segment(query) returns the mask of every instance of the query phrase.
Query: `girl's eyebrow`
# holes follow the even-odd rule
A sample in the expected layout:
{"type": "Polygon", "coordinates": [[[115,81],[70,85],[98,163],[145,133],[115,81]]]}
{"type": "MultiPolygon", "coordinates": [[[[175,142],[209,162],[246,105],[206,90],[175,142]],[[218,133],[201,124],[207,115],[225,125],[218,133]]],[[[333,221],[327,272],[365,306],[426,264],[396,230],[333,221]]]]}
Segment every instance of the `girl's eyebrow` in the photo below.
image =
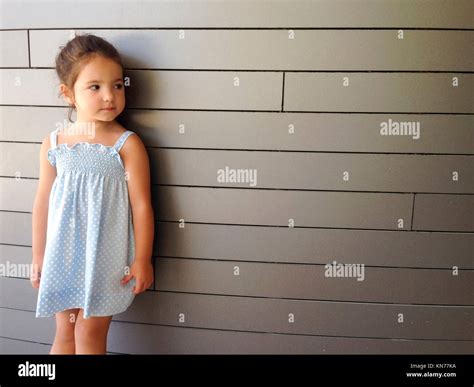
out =
{"type": "MultiPolygon", "coordinates": [[[[85,83],[88,83],[86,84],[91,83],[100,83],[100,81],[96,80],[92,80],[85,83]]],[[[117,78],[117,79],[112,82],[123,81],[123,78],[117,78]]]]}

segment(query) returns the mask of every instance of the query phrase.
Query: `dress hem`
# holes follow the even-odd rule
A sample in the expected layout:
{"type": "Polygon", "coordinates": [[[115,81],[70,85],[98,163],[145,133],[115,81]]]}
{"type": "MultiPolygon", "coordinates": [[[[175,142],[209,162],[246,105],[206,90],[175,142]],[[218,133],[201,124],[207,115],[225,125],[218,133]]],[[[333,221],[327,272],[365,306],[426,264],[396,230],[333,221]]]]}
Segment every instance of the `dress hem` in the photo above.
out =
{"type": "MultiPolygon", "coordinates": [[[[112,316],[125,312],[131,305],[132,304],[135,297],[133,297],[129,304],[127,306],[114,310],[110,313],[100,313],[88,314],[88,317],[84,316],[84,319],[87,319],[91,317],[103,317],[112,316]]],[[[61,307],[54,311],[50,313],[40,313],[42,314],[35,313],[35,318],[46,318],[55,316],[57,313],[65,311],[71,309],[80,309],[84,310],[84,306],[73,306],[69,307],[61,307]]]]}

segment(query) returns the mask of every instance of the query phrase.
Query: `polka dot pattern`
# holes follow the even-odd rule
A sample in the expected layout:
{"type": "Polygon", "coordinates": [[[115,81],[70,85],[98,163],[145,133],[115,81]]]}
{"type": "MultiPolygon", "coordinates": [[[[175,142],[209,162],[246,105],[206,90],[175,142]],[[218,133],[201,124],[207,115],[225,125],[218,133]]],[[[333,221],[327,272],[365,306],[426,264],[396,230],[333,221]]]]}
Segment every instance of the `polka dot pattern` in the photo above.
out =
{"type": "Polygon", "coordinates": [[[66,309],[79,308],[84,309],[84,318],[95,316],[108,316],[123,312],[130,306],[134,298],[132,290],[135,283],[134,278],[127,285],[121,285],[120,281],[133,262],[135,250],[132,216],[124,167],[119,152],[125,141],[134,131],[125,131],[112,148],[101,144],[78,143],[69,148],[66,144],[57,144],[57,131],[52,131],[51,136],[51,147],[48,151],[48,161],[57,168],[57,175],[50,192],[46,245],[36,311],[36,317],[48,317],[66,309]]]}

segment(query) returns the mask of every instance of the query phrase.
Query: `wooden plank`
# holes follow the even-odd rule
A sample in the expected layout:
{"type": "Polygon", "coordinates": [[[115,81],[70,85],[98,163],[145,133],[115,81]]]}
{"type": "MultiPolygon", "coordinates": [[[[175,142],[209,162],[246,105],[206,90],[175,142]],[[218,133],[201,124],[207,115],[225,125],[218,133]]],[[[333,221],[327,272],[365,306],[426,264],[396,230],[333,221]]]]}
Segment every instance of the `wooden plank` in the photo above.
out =
{"type": "Polygon", "coordinates": [[[17,278],[30,279],[32,256],[32,251],[31,247],[20,246],[10,245],[5,245],[1,244],[0,247],[0,264],[2,267],[2,272],[8,277],[13,277],[17,278]]]}
{"type": "MultiPolygon", "coordinates": [[[[254,332],[264,332],[329,336],[441,340],[473,340],[474,307],[432,306],[308,301],[247,297],[227,297],[215,295],[163,292],[145,292],[134,300],[130,308],[123,313],[113,316],[115,321],[184,327],[231,330],[254,332]]],[[[31,295],[37,294],[28,280],[5,278],[0,278],[0,307],[30,311],[36,311],[36,298],[31,295]],[[16,294],[14,300],[6,294],[16,294]]]]}
{"type": "Polygon", "coordinates": [[[28,31],[22,30],[16,31],[0,31],[0,46],[2,47],[0,57],[0,67],[29,67],[29,59],[28,36],[28,31]]]}
{"type": "MultiPolygon", "coordinates": [[[[89,33],[102,37],[112,43],[119,51],[124,58],[124,65],[129,68],[171,69],[282,70],[295,70],[304,71],[319,70],[348,71],[352,70],[407,71],[470,71],[474,69],[472,60],[466,54],[474,44],[474,31],[430,30],[407,30],[403,32],[403,39],[399,39],[399,30],[298,30],[291,33],[286,29],[272,30],[182,30],[177,29],[161,30],[100,30],[75,30],[77,34],[89,33]]],[[[31,59],[33,67],[54,67],[54,59],[60,46],[65,45],[70,38],[70,30],[61,30],[33,30],[30,34],[31,59]]]]}
{"type": "Polygon", "coordinates": [[[127,110],[123,120],[138,133],[148,146],[190,148],[276,150],[359,152],[422,153],[453,153],[474,154],[472,145],[473,138],[474,116],[460,115],[356,114],[295,113],[239,112],[169,111],[127,110]],[[411,130],[399,131],[404,135],[396,135],[392,129],[387,136],[381,132],[382,127],[397,127],[413,128],[411,130]],[[418,136],[415,130],[419,126],[418,136]]]}
{"type": "Polygon", "coordinates": [[[58,97],[58,81],[53,70],[29,69],[0,69],[0,104],[9,105],[49,105],[66,106],[65,102],[58,97]]]}
{"type": "MultiPolygon", "coordinates": [[[[161,185],[176,185],[218,187],[239,187],[258,188],[353,191],[449,193],[474,193],[474,179],[470,178],[474,159],[469,156],[371,155],[346,154],[334,153],[328,154],[276,152],[242,151],[225,152],[212,150],[170,149],[149,149],[153,183],[161,185]],[[461,177],[457,181],[453,180],[454,171],[461,177]]],[[[23,153],[12,147],[12,151],[4,150],[12,155],[12,163],[3,175],[10,175],[21,162],[18,155],[18,161],[13,155],[23,153]]]]}
{"type": "MultiPolygon", "coordinates": [[[[474,232],[474,195],[442,195],[416,194],[414,210],[413,229],[417,230],[448,231],[457,231],[474,232]]],[[[466,177],[472,179],[472,170],[470,174],[466,177]]]]}
{"type": "MultiPolygon", "coordinates": [[[[366,265],[381,267],[440,268],[451,269],[455,266],[461,270],[474,268],[472,253],[474,246],[474,233],[412,232],[322,229],[249,226],[236,226],[209,224],[186,224],[185,228],[180,228],[178,223],[157,222],[155,226],[154,255],[172,257],[217,259],[221,260],[321,264],[326,264],[329,257],[341,262],[350,262],[355,259],[363,258],[366,265]]],[[[31,213],[0,212],[0,244],[0,262],[31,263],[31,213]]]]}
{"type": "Polygon", "coordinates": [[[59,127],[63,128],[68,124],[67,119],[67,107],[10,106],[0,106],[0,140],[7,142],[35,142],[41,144],[42,140],[50,134],[51,132],[59,127]]]}
{"type": "MultiPolygon", "coordinates": [[[[328,73],[287,73],[285,77],[285,94],[284,111],[303,111],[423,113],[427,112],[446,113],[474,113],[474,102],[470,92],[473,86],[473,74],[379,73],[346,73],[342,74],[328,73]],[[351,87],[344,88],[343,82],[344,75],[352,79],[351,87]],[[459,86],[453,88],[452,83],[453,75],[459,79],[459,86]]],[[[125,75],[131,77],[131,85],[128,91],[130,98],[129,107],[173,109],[271,110],[279,111],[281,107],[282,73],[274,72],[157,71],[128,70],[125,75]],[[238,77],[240,86],[234,85],[238,77]],[[155,93],[159,86],[162,93],[155,93]]],[[[64,102],[58,98],[55,88],[55,76],[53,70],[30,69],[1,69],[0,74],[2,88],[0,103],[8,105],[46,105],[65,106],[64,102]],[[41,90],[43,93],[31,93],[31,90],[41,90]]]]}
{"type": "MultiPolygon", "coordinates": [[[[474,193],[474,180],[468,178],[472,169],[473,158],[469,156],[372,155],[344,154],[321,154],[245,151],[224,152],[211,150],[152,149],[148,150],[151,165],[152,183],[162,185],[175,185],[221,187],[236,187],[349,191],[449,193],[474,193]],[[454,171],[461,177],[455,181],[452,177],[454,171]]],[[[16,177],[39,178],[39,163],[29,162],[39,157],[40,146],[36,144],[12,143],[0,143],[0,153],[5,154],[5,162],[0,165],[0,174],[4,176],[16,177]]]]}
{"type": "Polygon", "coordinates": [[[411,339],[446,340],[473,340],[473,325],[474,309],[470,307],[453,307],[352,303],[307,301],[246,297],[227,297],[212,295],[159,292],[147,292],[143,297],[139,297],[126,312],[116,316],[116,320],[152,324],[213,329],[332,336],[411,339]],[[403,323],[397,322],[403,317],[403,323]]]}
{"type": "MultiPolygon", "coordinates": [[[[157,187],[152,188],[154,206],[157,210],[154,219],[177,221],[182,218],[189,222],[219,223],[288,226],[294,222],[295,227],[318,227],[407,230],[410,226],[412,203],[412,194],[366,193],[332,192],[280,191],[239,189],[184,187],[157,187]],[[214,203],[211,208],[208,203],[214,203]]],[[[28,179],[0,178],[0,210],[31,212],[38,180],[28,179]]]]}
{"type": "Polygon", "coordinates": [[[0,210],[7,211],[30,212],[31,214],[37,187],[38,179],[27,179],[6,178],[0,177],[0,210]]]}
{"type": "Polygon", "coordinates": [[[293,228],[250,226],[234,226],[211,224],[186,224],[183,229],[176,223],[158,222],[155,229],[155,255],[168,257],[203,258],[236,261],[240,260],[247,261],[318,264],[326,264],[330,258],[342,262],[351,262],[355,259],[363,259],[365,264],[370,266],[409,267],[417,268],[424,267],[453,269],[453,265],[461,269],[473,269],[472,251],[474,250],[474,234],[464,233],[379,231],[293,228]]]}
{"type": "Polygon", "coordinates": [[[26,311],[4,308],[0,308],[0,333],[0,337],[34,342],[45,344],[52,344],[53,342],[55,331],[55,324],[54,317],[44,318],[36,318],[34,312],[30,311],[26,311]]]}
{"type": "MultiPolygon", "coordinates": [[[[328,276],[328,272],[324,265],[309,265],[224,261],[197,259],[184,259],[157,257],[155,261],[156,276],[155,281],[155,290],[164,291],[279,298],[317,300],[373,302],[442,305],[473,305],[473,290],[474,272],[464,271],[455,275],[453,270],[364,267],[363,274],[354,272],[345,277],[328,276]]],[[[355,259],[349,262],[343,264],[364,264],[363,259],[355,259]]],[[[326,264],[333,265],[334,260],[329,258],[326,264]]]]}
{"type": "Polygon", "coordinates": [[[141,108],[180,109],[247,110],[268,110],[281,111],[283,74],[279,72],[240,72],[234,71],[230,72],[210,71],[151,71],[127,70],[124,75],[130,77],[130,86],[127,90],[128,106],[141,108]]]}
{"type": "Polygon", "coordinates": [[[125,350],[129,353],[157,353],[220,354],[224,353],[235,354],[334,354],[340,353],[349,354],[426,354],[471,353],[474,347],[472,341],[446,341],[373,339],[322,337],[315,336],[236,332],[221,331],[208,329],[180,328],[137,324],[121,323],[112,323],[109,336],[111,350],[121,352],[125,350]]]}
{"type": "Polygon", "coordinates": [[[15,309],[34,312],[36,311],[36,307],[38,294],[38,290],[32,287],[29,279],[5,277],[0,276],[0,307],[2,308],[15,309]],[[11,297],[13,293],[16,297],[11,297]]]}
{"type": "Polygon", "coordinates": [[[31,143],[18,143],[4,142],[0,144],[0,153],[5,156],[2,163],[0,166],[0,175],[16,178],[30,178],[39,179],[39,169],[40,145],[31,143]]]}
{"type": "Polygon", "coordinates": [[[322,73],[290,73],[285,74],[284,111],[354,112],[433,113],[474,113],[474,98],[472,92],[474,85],[474,74],[438,73],[322,73]],[[458,79],[459,86],[453,87],[454,78],[458,79]]]}
{"type": "Polygon", "coordinates": [[[214,188],[155,186],[152,189],[156,220],[177,221],[182,218],[187,222],[216,223],[255,225],[270,225],[287,227],[293,224],[298,227],[317,227],[406,230],[410,228],[410,224],[413,196],[408,194],[368,193],[288,191],[287,191],[214,188]]]}
{"type": "Polygon", "coordinates": [[[218,2],[210,0],[197,2],[190,0],[180,1],[179,8],[176,4],[163,0],[148,2],[123,2],[115,4],[112,13],[109,3],[98,0],[89,1],[85,3],[50,3],[29,0],[20,2],[8,2],[2,5],[2,11],[5,15],[0,21],[0,28],[78,28],[136,28],[225,28],[315,28],[336,27],[353,28],[362,27],[399,28],[473,28],[472,14],[474,9],[470,0],[459,0],[455,2],[447,2],[440,0],[425,2],[415,2],[408,0],[393,0],[378,2],[367,0],[352,1],[346,0],[335,2],[330,0],[312,1],[295,1],[289,0],[270,2],[256,2],[234,1],[218,2]],[[13,17],[22,14],[21,18],[13,17]]]}
{"type": "Polygon", "coordinates": [[[38,354],[45,355],[49,354],[51,347],[49,344],[45,344],[21,340],[4,338],[0,338],[0,354],[38,354]]]}
{"type": "Polygon", "coordinates": [[[16,212],[0,211],[0,243],[10,244],[14,245],[31,246],[32,242],[32,213],[20,213],[16,212]]]}
{"type": "MultiPolygon", "coordinates": [[[[129,70],[124,74],[131,79],[131,84],[128,90],[129,102],[129,107],[153,108],[249,110],[281,110],[282,81],[283,77],[282,73],[276,72],[255,72],[183,71],[147,71],[129,70]],[[159,87],[160,93],[156,93],[159,87]]],[[[0,69],[0,82],[2,89],[0,95],[0,104],[11,105],[35,105],[66,106],[65,102],[57,96],[57,79],[53,70],[45,69],[0,69]]]]}
{"type": "MultiPolygon", "coordinates": [[[[159,326],[112,321],[108,339],[109,351],[121,353],[152,354],[220,354],[224,353],[233,354],[265,354],[325,354],[347,353],[362,354],[465,354],[472,353],[473,347],[472,341],[397,340],[321,337],[316,336],[254,333],[178,327],[159,326]]],[[[51,343],[53,336],[51,319],[35,319],[33,312],[20,311],[0,308],[0,335],[34,341],[44,340],[45,343],[51,343]]]]}
{"type": "MultiPolygon", "coordinates": [[[[123,121],[127,128],[137,132],[147,147],[228,149],[279,150],[332,152],[365,152],[463,154],[474,154],[472,145],[473,138],[474,116],[464,115],[421,115],[351,114],[247,112],[142,110],[129,109],[124,112],[123,121]],[[409,129],[402,135],[395,135],[393,131],[388,135],[381,135],[382,125],[402,125],[412,128],[411,136],[409,129]],[[419,126],[419,137],[413,129],[419,126]],[[179,132],[180,128],[184,128],[185,134],[179,132]],[[291,134],[290,127],[295,131],[291,134]]],[[[40,142],[54,129],[67,126],[67,109],[63,107],[48,107],[0,106],[0,141],[13,142],[40,142]]]]}

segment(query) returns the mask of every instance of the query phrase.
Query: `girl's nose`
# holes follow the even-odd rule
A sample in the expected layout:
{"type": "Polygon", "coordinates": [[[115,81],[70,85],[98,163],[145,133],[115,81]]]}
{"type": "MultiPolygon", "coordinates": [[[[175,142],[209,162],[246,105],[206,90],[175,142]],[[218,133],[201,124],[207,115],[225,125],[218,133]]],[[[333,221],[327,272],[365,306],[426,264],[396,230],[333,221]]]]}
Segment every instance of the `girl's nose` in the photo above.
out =
{"type": "Polygon", "coordinates": [[[113,92],[109,90],[105,90],[103,95],[103,99],[106,103],[108,101],[112,101],[113,99],[113,92]]]}

